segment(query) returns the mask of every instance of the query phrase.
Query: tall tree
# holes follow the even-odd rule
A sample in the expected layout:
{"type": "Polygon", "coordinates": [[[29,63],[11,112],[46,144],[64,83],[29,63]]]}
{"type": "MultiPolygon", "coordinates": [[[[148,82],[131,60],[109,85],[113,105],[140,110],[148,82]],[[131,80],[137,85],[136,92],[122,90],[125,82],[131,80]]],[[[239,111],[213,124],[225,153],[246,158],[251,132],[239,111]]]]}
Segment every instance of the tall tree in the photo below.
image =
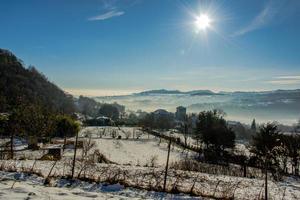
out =
{"type": "Polygon", "coordinates": [[[158,116],[155,120],[155,128],[163,130],[167,130],[173,128],[174,122],[174,117],[170,115],[162,115],[158,116]]]}
{"type": "Polygon", "coordinates": [[[14,157],[14,142],[16,135],[20,135],[24,132],[23,121],[22,122],[23,117],[21,112],[20,112],[18,108],[15,108],[9,116],[8,124],[7,128],[7,132],[11,133],[10,134],[10,158],[13,159],[14,157]]]}
{"type": "Polygon", "coordinates": [[[0,112],[0,137],[9,134],[6,132],[7,128],[8,120],[8,116],[5,114],[1,114],[0,112]]]}
{"type": "Polygon", "coordinates": [[[146,115],[144,116],[139,120],[138,124],[144,128],[154,129],[153,128],[155,127],[155,123],[154,114],[152,113],[146,113],[148,114],[144,114],[146,115]]]}
{"type": "Polygon", "coordinates": [[[222,152],[227,148],[233,148],[235,144],[235,133],[229,128],[228,127],[226,121],[223,117],[224,115],[223,113],[218,111],[219,110],[214,110],[212,111],[204,111],[199,113],[197,126],[196,133],[197,137],[201,139],[201,140],[206,146],[206,148],[211,148],[217,152],[217,153],[221,153],[222,152]]]}
{"type": "Polygon", "coordinates": [[[256,154],[256,155],[260,157],[264,157],[267,155],[271,154],[276,146],[280,146],[280,133],[276,125],[271,123],[268,123],[260,128],[258,132],[253,136],[252,145],[252,152],[256,154]]]}
{"type": "Polygon", "coordinates": [[[45,108],[37,104],[20,104],[12,110],[9,116],[8,121],[8,129],[12,137],[19,136],[27,138],[29,148],[34,149],[38,148],[37,146],[37,142],[39,138],[48,137],[54,130],[54,122],[55,122],[53,117],[54,113],[50,112],[45,108]]]}
{"type": "Polygon", "coordinates": [[[57,121],[56,128],[57,136],[62,137],[64,137],[64,149],[65,149],[67,137],[71,137],[75,136],[78,132],[80,127],[78,123],[68,116],[64,115],[62,115],[57,117],[57,121]]]}
{"type": "MultiPolygon", "coordinates": [[[[293,135],[282,135],[281,139],[284,146],[287,151],[287,156],[290,157],[291,164],[292,168],[292,171],[294,175],[299,175],[299,168],[300,150],[300,135],[296,134],[291,134],[293,135]]],[[[286,160],[287,162],[287,159],[286,160]]]]}
{"type": "Polygon", "coordinates": [[[118,108],[113,105],[109,104],[104,104],[104,106],[103,104],[99,110],[98,114],[103,116],[108,117],[114,120],[120,119],[119,118],[120,113],[118,109],[118,108]]]}
{"type": "Polygon", "coordinates": [[[295,129],[295,133],[300,134],[300,118],[294,128],[295,129]]]}
{"type": "MultiPolygon", "coordinates": [[[[274,176],[278,170],[275,169],[279,167],[278,154],[278,152],[279,154],[281,149],[280,136],[281,136],[278,130],[277,125],[269,123],[259,128],[261,129],[253,136],[252,151],[254,153],[261,159],[261,163],[264,165],[265,173],[265,199],[268,199],[268,169],[271,168],[274,176]]],[[[274,178],[276,177],[275,175],[274,178]]]]}
{"type": "Polygon", "coordinates": [[[257,133],[253,136],[252,143],[251,152],[255,154],[257,159],[257,163],[255,164],[260,164],[260,166],[265,168],[266,172],[269,168],[273,174],[274,178],[277,178],[278,172],[282,172],[282,169],[280,168],[281,158],[284,148],[282,144],[280,131],[278,129],[277,125],[273,123],[269,123],[267,124],[262,126],[257,133]]]}
{"type": "Polygon", "coordinates": [[[257,128],[256,126],[256,122],[254,118],[251,124],[251,130],[254,132],[256,132],[257,128]]]}

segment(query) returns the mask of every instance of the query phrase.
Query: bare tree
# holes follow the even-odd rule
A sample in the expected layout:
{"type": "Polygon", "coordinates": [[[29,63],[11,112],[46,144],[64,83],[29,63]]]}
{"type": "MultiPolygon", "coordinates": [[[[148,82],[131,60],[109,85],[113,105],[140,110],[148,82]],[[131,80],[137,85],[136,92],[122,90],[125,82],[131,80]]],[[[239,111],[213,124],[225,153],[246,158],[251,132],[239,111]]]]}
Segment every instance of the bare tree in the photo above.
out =
{"type": "Polygon", "coordinates": [[[150,167],[154,167],[157,166],[158,156],[156,155],[154,155],[150,157],[149,164],[150,167]]]}
{"type": "Polygon", "coordinates": [[[111,134],[112,138],[116,138],[117,136],[117,132],[114,128],[111,132],[111,134]]]}
{"type": "Polygon", "coordinates": [[[103,131],[102,130],[100,127],[97,127],[97,134],[99,138],[103,138],[102,137],[105,131],[105,127],[103,131]]]}
{"type": "Polygon", "coordinates": [[[82,156],[83,159],[87,156],[90,150],[94,147],[95,147],[95,143],[96,142],[92,141],[92,136],[93,135],[89,134],[89,138],[88,139],[83,141],[82,156]]]}
{"type": "Polygon", "coordinates": [[[131,134],[129,131],[124,131],[125,136],[126,140],[127,138],[128,140],[131,134]]]}

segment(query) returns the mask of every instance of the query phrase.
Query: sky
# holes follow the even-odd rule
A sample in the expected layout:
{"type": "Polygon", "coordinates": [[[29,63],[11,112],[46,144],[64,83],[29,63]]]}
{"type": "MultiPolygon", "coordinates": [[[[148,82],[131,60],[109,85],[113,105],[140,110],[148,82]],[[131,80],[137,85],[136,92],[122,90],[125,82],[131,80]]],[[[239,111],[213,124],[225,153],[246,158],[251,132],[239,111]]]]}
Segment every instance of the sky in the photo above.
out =
{"type": "Polygon", "coordinates": [[[203,1],[183,0],[45,0],[10,0],[0,2],[0,48],[8,49],[21,58],[26,66],[33,65],[55,83],[66,91],[75,95],[99,96],[104,95],[119,95],[153,89],[177,89],[185,91],[200,89],[209,89],[215,91],[254,91],[280,89],[293,89],[300,88],[300,0],[254,0],[250,1],[234,0],[203,1]],[[200,31],[195,22],[202,14],[209,17],[210,23],[207,29],[200,31]]]}

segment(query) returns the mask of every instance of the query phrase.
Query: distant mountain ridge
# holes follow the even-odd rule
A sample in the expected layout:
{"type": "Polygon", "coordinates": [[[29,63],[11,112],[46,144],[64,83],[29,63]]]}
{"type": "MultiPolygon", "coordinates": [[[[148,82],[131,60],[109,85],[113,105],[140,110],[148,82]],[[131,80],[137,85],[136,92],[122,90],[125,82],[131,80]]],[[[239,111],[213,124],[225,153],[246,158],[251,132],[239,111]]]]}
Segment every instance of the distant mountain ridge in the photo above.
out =
{"type": "Polygon", "coordinates": [[[282,89],[266,91],[239,91],[229,92],[223,91],[217,92],[217,93],[210,90],[193,90],[189,91],[171,90],[163,89],[160,89],[156,90],[149,90],[137,93],[135,93],[131,94],[136,96],[155,95],[170,95],[175,94],[180,95],[178,94],[195,96],[216,95],[229,95],[248,94],[275,94],[294,93],[300,93],[300,89],[288,90],[282,90],[282,89]]]}
{"type": "Polygon", "coordinates": [[[288,90],[258,91],[252,91],[220,92],[212,94],[211,91],[201,90],[183,92],[178,90],[171,90],[161,89],[163,90],[145,91],[145,92],[122,96],[96,97],[97,101],[101,102],[105,101],[110,103],[117,102],[123,105],[125,105],[128,110],[142,110],[148,112],[152,112],[160,108],[162,108],[170,112],[175,112],[178,106],[183,106],[187,108],[187,112],[192,113],[197,113],[206,110],[221,109],[227,113],[228,119],[238,121],[245,123],[250,123],[254,118],[259,122],[264,123],[272,121],[277,121],[284,124],[294,124],[300,117],[300,89],[288,90]]]}
{"type": "Polygon", "coordinates": [[[215,93],[210,90],[198,90],[186,91],[186,92],[178,90],[171,90],[163,89],[159,89],[157,90],[152,90],[144,91],[139,93],[135,93],[132,95],[162,95],[179,94],[196,95],[223,95],[220,93],[215,93]]]}
{"type": "Polygon", "coordinates": [[[159,94],[181,94],[182,92],[178,90],[169,90],[163,89],[159,89],[157,90],[152,90],[144,91],[139,93],[135,93],[132,95],[144,95],[159,94]]]}

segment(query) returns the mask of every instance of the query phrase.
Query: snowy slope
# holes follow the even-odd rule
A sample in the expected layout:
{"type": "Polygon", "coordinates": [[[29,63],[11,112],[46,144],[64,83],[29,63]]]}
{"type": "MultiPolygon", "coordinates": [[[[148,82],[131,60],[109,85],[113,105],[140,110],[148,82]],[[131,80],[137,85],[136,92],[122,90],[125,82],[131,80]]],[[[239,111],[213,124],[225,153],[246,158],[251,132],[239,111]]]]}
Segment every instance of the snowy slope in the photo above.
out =
{"type": "MultiPolygon", "coordinates": [[[[93,140],[96,144],[93,150],[97,149],[103,154],[110,160],[117,163],[121,164],[125,164],[140,165],[142,166],[150,164],[150,160],[155,157],[155,162],[157,166],[164,166],[166,162],[168,148],[167,150],[168,145],[166,141],[160,141],[160,139],[148,134],[144,133],[136,128],[125,127],[121,127],[121,131],[116,127],[87,127],[80,131],[80,136],[87,136],[92,135],[93,140]],[[112,138],[111,133],[114,131],[116,131],[117,136],[120,135],[122,139],[118,139],[112,138]],[[98,133],[104,133],[100,138],[98,133]],[[130,135],[128,139],[126,139],[126,134],[130,135]],[[136,139],[138,135],[139,139],[136,139]]],[[[180,160],[183,156],[186,156],[186,154],[182,154],[182,150],[180,148],[172,146],[170,154],[170,162],[176,161],[180,160]]]]}
{"type": "Polygon", "coordinates": [[[155,192],[130,188],[124,188],[124,186],[118,184],[108,185],[102,184],[90,183],[79,181],[72,183],[66,180],[62,179],[58,180],[56,187],[47,187],[43,185],[44,179],[35,175],[28,176],[28,175],[21,173],[0,172],[0,199],[5,199],[20,200],[26,199],[47,200],[51,199],[56,200],[70,200],[93,199],[110,199],[114,200],[125,199],[160,199],[164,198],[169,199],[199,199],[201,198],[186,196],[188,195],[175,195],[164,193],[155,192]]]}
{"type": "MultiPolygon", "coordinates": [[[[222,198],[224,197],[238,199],[257,199],[263,197],[264,185],[264,180],[260,179],[253,179],[220,175],[214,175],[203,173],[182,171],[180,170],[169,170],[167,184],[167,190],[171,192],[174,188],[183,193],[190,193],[192,189],[194,195],[201,196],[222,198]]],[[[151,190],[154,188],[161,187],[163,182],[164,168],[159,168],[139,167],[108,164],[97,164],[88,167],[86,170],[86,177],[103,183],[109,180],[115,183],[122,182],[129,187],[151,190]]],[[[268,185],[270,197],[275,200],[288,199],[300,199],[300,187],[299,180],[291,178],[281,182],[274,182],[270,180],[268,185]]],[[[0,165],[3,170],[13,170],[22,171],[30,169],[33,165],[33,161],[11,161],[0,161],[0,165]]],[[[33,170],[47,176],[51,167],[54,162],[50,161],[37,161],[33,170]]],[[[58,178],[65,174],[70,174],[70,166],[65,168],[65,163],[59,161],[52,172],[52,175],[58,178]]],[[[76,178],[80,168],[80,163],[76,163],[76,178]]],[[[50,185],[60,186],[62,184],[56,181],[50,185]]]]}

